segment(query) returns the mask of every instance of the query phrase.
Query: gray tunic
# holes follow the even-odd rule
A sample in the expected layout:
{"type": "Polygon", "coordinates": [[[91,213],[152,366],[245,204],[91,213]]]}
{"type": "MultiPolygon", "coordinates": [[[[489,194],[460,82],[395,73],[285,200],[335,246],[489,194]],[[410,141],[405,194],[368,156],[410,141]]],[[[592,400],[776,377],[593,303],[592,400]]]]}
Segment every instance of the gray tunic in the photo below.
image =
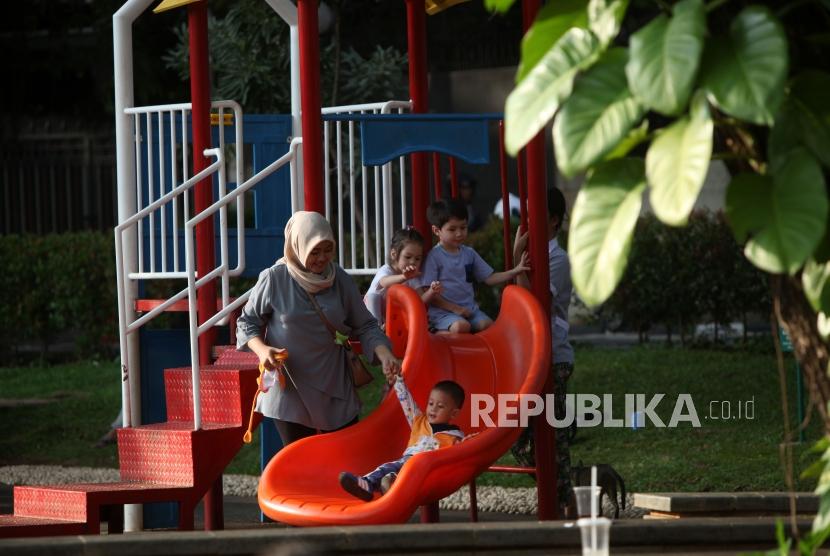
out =
{"type": "MultiPolygon", "coordinates": [[[[250,339],[261,336],[267,345],[288,349],[289,356],[286,362],[290,377],[284,390],[276,387],[259,396],[256,409],[265,416],[296,423],[322,430],[331,430],[341,427],[357,416],[360,405],[347,365],[344,348],[334,343],[332,336],[314,309],[308,295],[290,275],[285,265],[276,265],[262,272],[237,322],[237,349],[243,350],[250,339]]],[[[360,341],[364,352],[371,361],[376,346],[391,344],[364,305],[357,286],[343,269],[336,265],[336,274],[333,286],[314,295],[327,319],[339,330],[360,341]]]]}

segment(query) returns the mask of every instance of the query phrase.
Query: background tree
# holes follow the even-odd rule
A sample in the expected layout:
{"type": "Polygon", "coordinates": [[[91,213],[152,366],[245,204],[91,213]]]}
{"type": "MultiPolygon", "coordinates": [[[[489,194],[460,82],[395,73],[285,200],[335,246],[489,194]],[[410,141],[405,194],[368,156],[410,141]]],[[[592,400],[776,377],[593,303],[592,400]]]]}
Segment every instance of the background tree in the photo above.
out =
{"type": "MultiPolygon", "coordinates": [[[[547,2],[524,39],[516,86],[505,105],[506,145],[513,156],[553,118],[553,141],[558,169],[567,176],[587,171],[587,179],[574,205],[569,244],[575,288],[586,302],[596,305],[609,297],[622,277],[629,255],[631,239],[645,192],[658,219],[672,226],[685,226],[713,157],[724,159],[733,176],[727,191],[727,214],[733,233],[751,264],[769,273],[776,321],[789,333],[826,431],[830,435],[830,385],[827,338],[830,333],[830,239],[827,232],[828,198],[825,175],[830,167],[830,106],[821,98],[830,87],[830,74],[824,71],[830,51],[827,29],[830,21],[830,4],[822,0],[769,1],[762,4],[738,0],[633,1],[629,10],[629,0],[563,0],[547,2]]],[[[822,541],[830,532],[830,453],[817,490],[823,496],[812,539],[822,541]]],[[[484,0],[489,8],[506,11],[515,0],[484,0]]]]}
{"type": "MultiPolygon", "coordinates": [[[[217,98],[229,98],[239,101],[247,113],[290,113],[290,68],[288,27],[263,0],[241,0],[230,4],[226,11],[211,12],[208,22],[209,29],[213,95],[217,98]]],[[[321,36],[321,92],[323,105],[327,106],[387,100],[394,98],[408,98],[406,77],[407,59],[396,48],[377,45],[365,58],[352,47],[343,48],[339,31],[340,3],[334,3],[334,32],[321,36]]],[[[175,70],[183,81],[189,80],[188,51],[188,35],[186,23],[175,28],[176,45],[163,56],[167,67],[175,70]]]]}

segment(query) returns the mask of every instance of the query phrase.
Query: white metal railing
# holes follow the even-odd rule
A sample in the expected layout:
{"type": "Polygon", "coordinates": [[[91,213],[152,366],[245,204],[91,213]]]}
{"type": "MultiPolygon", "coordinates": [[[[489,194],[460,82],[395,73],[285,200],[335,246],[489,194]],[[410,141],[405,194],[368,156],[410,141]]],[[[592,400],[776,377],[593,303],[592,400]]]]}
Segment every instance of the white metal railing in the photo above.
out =
{"type": "MultiPolygon", "coordinates": [[[[219,195],[224,198],[227,192],[225,142],[226,114],[233,117],[235,174],[237,185],[243,180],[244,163],[241,107],[235,101],[217,101],[212,104],[219,129],[218,147],[204,150],[204,156],[214,158],[214,162],[194,176],[189,177],[191,167],[188,155],[188,120],[191,110],[191,103],[124,108],[124,114],[132,116],[135,160],[134,188],[136,212],[121,221],[115,229],[116,266],[119,307],[119,330],[122,364],[122,387],[129,404],[130,376],[128,370],[128,336],[187,296],[190,290],[186,287],[157,306],[130,322],[127,314],[132,315],[130,281],[161,279],[187,279],[189,275],[186,265],[181,263],[179,250],[180,216],[186,223],[190,217],[190,189],[198,183],[217,174],[219,195]],[[137,240],[135,252],[125,253],[125,233],[133,232],[137,240]],[[145,248],[150,260],[145,262],[145,248]]],[[[228,242],[228,224],[227,207],[223,205],[220,212],[219,225],[219,265],[205,276],[199,277],[196,288],[216,278],[221,281],[222,308],[229,307],[229,277],[241,274],[245,267],[244,246],[244,197],[239,197],[237,203],[237,265],[230,269],[228,242]]],[[[126,406],[124,413],[124,426],[131,426],[131,410],[126,406]]],[[[231,311],[226,311],[221,318],[225,319],[231,311]]]]}
{"type": "MultiPolygon", "coordinates": [[[[218,172],[223,175],[222,169],[224,164],[223,153],[218,149],[206,149],[204,155],[215,157],[216,160],[204,169],[130,217],[115,226],[115,250],[117,281],[117,293],[119,297],[119,334],[123,375],[122,380],[122,389],[126,396],[122,399],[129,400],[130,382],[130,375],[127,371],[127,336],[160,314],[187,294],[187,289],[180,292],[134,321],[128,322],[127,314],[129,307],[126,301],[127,283],[132,278],[131,273],[127,273],[127,262],[124,251],[124,233],[134,227],[138,227],[143,220],[165,206],[203,180],[212,176],[218,172]]],[[[131,426],[131,410],[124,408],[123,418],[125,427],[131,426]]]]}
{"type": "MultiPolygon", "coordinates": [[[[200,335],[221,322],[232,312],[243,306],[249,297],[252,290],[247,291],[230,304],[224,303],[222,309],[199,326],[197,316],[197,289],[206,282],[221,274],[224,269],[222,264],[204,277],[196,279],[194,229],[198,224],[218,211],[221,213],[226,210],[227,205],[241,198],[244,194],[287,163],[292,164],[291,179],[291,191],[297,190],[297,175],[293,164],[302,143],[301,138],[294,138],[287,153],[230,192],[221,196],[217,201],[185,223],[185,247],[188,284],[186,289],[189,303],[189,333],[192,370],[194,430],[201,429],[200,380],[200,369],[198,339],[200,335]]],[[[219,178],[220,184],[224,179],[224,170],[220,165],[219,178]]]]}
{"type": "MultiPolygon", "coordinates": [[[[338,262],[349,273],[355,275],[367,275],[376,273],[379,267],[383,265],[390,248],[396,220],[393,209],[396,195],[393,189],[393,166],[398,169],[399,192],[397,196],[400,207],[400,228],[407,225],[406,180],[406,157],[402,155],[396,163],[391,162],[381,167],[366,168],[358,159],[360,144],[355,132],[355,120],[323,121],[324,159],[325,215],[330,222],[336,222],[338,242],[338,262]],[[362,257],[358,253],[359,235],[362,235],[362,257]],[[350,209],[346,215],[344,202],[348,198],[350,209]],[[332,213],[334,209],[332,201],[336,197],[336,218],[332,213]],[[360,173],[359,184],[356,169],[358,164],[360,173]],[[348,151],[344,161],[344,151],[347,147],[348,151]]],[[[323,108],[322,115],[375,114],[401,113],[411,109],[411,101],[388,101],[383,102],[323,108]]]]}
{"type": "MultiPolygon", "coordinates": [[[[160,196],[173,189],[180,180],[187,180],[190,172],[190,159],[188,155],[188,118],[191,112],[191,103],[172,104],[128,108],[123,112],[133,116],[136,171],[135,177],[137,208],[141,208],[154,203],[157,189],[160,196]],[[165,124],[169,133],[169,148],[165,141],[165,124]],[[156,184],[156,169],[158,169],[158,184],[156,184]],[[157,138],[155,149],[152,138],[157,138]],[[146,143],[146,148],[142,150],[142,143],[146,143]],[[169,155],[170,164],[165,163],[169,155]],[[142,136],[142,122],[145,126],[142,136]]],[[[145,227],[142,221],[138,222],[137,236],[138,246],[137,272],[130,273],[129,279],[186,278],[182,267],[178,240],[180,211],[189,216],[190,206],[190,195],[186,192],[182,197],[183,211],[178,206],[178,196],[173,198],[168,218],[166,205],[162,205],[157,213],[151,212],[147,218],[146,240],[148,244],[149,263],[145,262],[145,227]],[[167,252],[167,245],[172,238],[171,254],[167,252]],[[168,221],[171,229],[168,234],[168,221]]],[[[244,156],[242,110],[238,103],[229,100],[213,102],[211,106],[218,116],[219,138],[218,148],[225,152],[225,115],[232,113],[235,136],[235,176],[237,185],[243,180],[244,156]]],[[[229,276],[238,276],[245,268],[242,230],[244,226],[244,202],[241,198],[237,208],[237,246],[238,258],[236,267],[229,271],[229,276]]]]}

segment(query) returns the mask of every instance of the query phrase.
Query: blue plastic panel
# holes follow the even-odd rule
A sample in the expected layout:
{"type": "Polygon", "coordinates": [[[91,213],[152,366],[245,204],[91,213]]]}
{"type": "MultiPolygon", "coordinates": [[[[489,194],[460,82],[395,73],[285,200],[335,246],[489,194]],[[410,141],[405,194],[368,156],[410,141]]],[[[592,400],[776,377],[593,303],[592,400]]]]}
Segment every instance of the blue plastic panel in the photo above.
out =
{"type": "Polygon", "coordinates": [[[403,155],[415,152],[438,152],[461,159],[472,164],[489,164],[488,119],[459,118],[458,119],[413,115],[408,117],[361,119],[362,160],[365,166],[377,166],[385,164],[403,155]]]}

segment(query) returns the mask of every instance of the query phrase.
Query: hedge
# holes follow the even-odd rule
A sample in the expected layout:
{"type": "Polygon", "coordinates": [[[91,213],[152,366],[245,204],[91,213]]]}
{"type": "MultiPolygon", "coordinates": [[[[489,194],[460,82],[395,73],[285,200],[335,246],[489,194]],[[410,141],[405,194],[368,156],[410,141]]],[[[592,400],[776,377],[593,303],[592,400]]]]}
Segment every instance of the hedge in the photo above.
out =
{"type": "Polygon", "coordinates": [[[752,266],[743,255],[741,246],[736,243],[723,214],[696,210],[690,217],[688,227],[674,228],[661,223],[652,215],[641,217],[636,228],[627,268],[619,286],[604,308],[622,320],[621,327],[638,331],[642,340],[649,329],[662,324],[671,339],[672,332],[678,332],[684,344],[689,332],[700,322],[713,322],[717,325],[725,325],[734,321],[742,321],[746,332],[749,315],[767,316],[771,310],[767,275],[752,266]]]}
{"type": "MultiPolygon", "coordinates": [[[[655,326],[662,325],[670,335],[677,331],[683,341],[695,324],[705,321],[726,324],[735,320],[746,321],[749,314],[769,314],[770,301],[766,276],[747,262],[722,216],[704,211],[693,212],[688,227],[674,228],[663,225],[652,216],[641,217],[637,226],[626,272],[615,294],[602,308],[603,314],[613,313],[624,328],[636,330],[643,336],[655,326]]],[[[45,351],[58,335],[71,331],[78,356],[103,355],[117,342],[117,309],[113,239],[111,233],[83,232],[46,236],[0,236],[0,255],[4,268],[0,280],[0,360],[18,345],[36,343],[45,351]]],[[[470,235],[469,244],[498,271],[504,267],[500,220],[492,218],[480,232],[470,235]]],[[[477,297],[482,309],[493,317],[497,316],[500,288],[478,287],[477,297]]],[[[162,288],[170,291],[147,291],[153,297],[170,294],[174,288],[156,284],[151,290],[162,288]]],[[[235,285],[234,291],[251,287],[252,279],[235,285]]]]}
{"type": "Polygon", "coordinates": [[[59,334],[72,331],[78,356],[87,356],[106,353],[109,346],[117,342],[117,312],[113,237],[111,233],[81,232],[47,236],[17,235],[0,236],[0,258],[3,262],[3,271],[0,275],[0,341],[0,356],[7,356],[17,345],[37,343],[43,353],[59,334]]]}

